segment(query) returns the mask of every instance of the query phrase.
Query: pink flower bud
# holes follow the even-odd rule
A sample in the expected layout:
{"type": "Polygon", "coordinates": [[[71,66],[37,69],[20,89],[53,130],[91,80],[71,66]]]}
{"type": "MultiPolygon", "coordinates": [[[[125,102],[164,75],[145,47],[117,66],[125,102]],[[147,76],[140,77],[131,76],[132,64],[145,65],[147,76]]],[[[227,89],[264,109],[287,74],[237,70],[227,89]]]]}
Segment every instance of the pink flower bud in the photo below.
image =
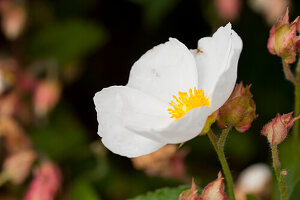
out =
{"type": "Polygon", "coordinates": [[[15,184],[20,184],[25,180],[29,173],[32,165],[36,157],[36,155],[34,151],[30,150],[24,150],[26,151],[21,151],[13,154],[4,160],[3,170],[6,175],[11,182],[15,184]]]}
{"type": "Polygon", "coordinates": [[[221,172],[218,173],[218,178],[214,181],[208,184],[204,189],[201,196],[198,196],[198,192],[193,179],[192,181],[192,185],[191,189],[184,191],[180,194],[179,199],[180,200],[227,200],[226,194],[225,194],[224,190],[225,186],[223,182],[223,178],[221,172]]]}
{"type": "Polygon", "coordinates": [[[293,118],[293,115],[292,117],[293,112],[290,112],[290,113],[282,115],[278,114],[277,115],[272,121],[265,125],[262,130],[261,133],[266,136],[271,146],[280,144],[286,137],[289,130],[290,130],[294,123],[294,121],[300,118],[300,116],[293,118]]]}
{"type": "Polygon", "coordinates": [[[58,190],[61,185],[61,175],[59,169],[52,163],[48,161],[44,161],[41,165],[36,171],[33,179],[29,187],[23,200],[54,200],[58,190]]]}
{"type": "Polygon", "coordinates": [[[215,0],[216,7],[219,14],[223,19],[233,21],[237,19],[239,17],[241,4],[241,0],[215,0]]]}
{"type": "Polygon", "coordinates": [[[270,35],[268,41],[267,47],[270,53],[274,55],[277,55],[283,58],[283,60],[287,63],[292,63],[296,61],[296,56],[300,43],[300,38],[297,34],[297,27],[299,24],[299,16],[291,23],[289,23],[289,11],[287,7],[286,13],[282,16],[280,18],[278,22],[274,25],[272,27],[270,31],[270,35]]]}
{"type": "Polygon", "coordinates": [[[192,185],[191,189],[183,191],[180,195],[179,198],[179,200],[200,200],[200,197],[198,195],[198,191],[196,187],[196,185],[194,181],[194,178],[192,181],[192,185]]]}
{"type": "Polygon", "coordinates": [[[21,5],[12,2],[14,1],[6,1],[6,3],[1,5],[2,19],[2,29],[6,37],[11,40],[15,40],[22,32],[25,26],[26,18],[27,18],[27,14],[24,6],[20,4],[21,5]]]}
{"type": "Polygon", "coordinates": [[[253,120],[257,117],[256,112],[256,106],[254,101],[252,98],[253,95],[251,94],[250,89],[251,85],[244,87],[243,83],[241,82],[242,83],[236,85],[231,95],[227,101],[219,110],[219,118],[217,122],[218,122],[219,127],[224,129],[230,126],[234,126],[238,132],[244,132],[249,129],[253,120]]]}
{"type": "Polygon", "coordinates": [[[29,149],[31,146],[31,142],[30,138],[26,135],[22,128],[14,119],[10,117],[6,117],[2,116],[0,119],[0,137],[4,137],[4,145],[8,153],[13,154],[13,153],[21,151],[25,149],[29,149]]]}
{"type": "Polygon", "coordinates": [[[224,190],[225,186],[223,182],[223,178],[221,172],[218,173],[218,178],[214,181],[208,184],[203,191],[201,196],[199,200],[227,200],[226,194],[225,194],[224,190]]]}
{"type": "Polygon", "coordinates": [[[60,97],[60,91],[61,89],[59,83],[55,81],[51,80],[42,80],[38,85],[35,91],[34,98],[34,107],[35,113],[39,116],[43,116],[48,113],[48,111],[54,108],[54,107],[57,103],[60,97]]]}

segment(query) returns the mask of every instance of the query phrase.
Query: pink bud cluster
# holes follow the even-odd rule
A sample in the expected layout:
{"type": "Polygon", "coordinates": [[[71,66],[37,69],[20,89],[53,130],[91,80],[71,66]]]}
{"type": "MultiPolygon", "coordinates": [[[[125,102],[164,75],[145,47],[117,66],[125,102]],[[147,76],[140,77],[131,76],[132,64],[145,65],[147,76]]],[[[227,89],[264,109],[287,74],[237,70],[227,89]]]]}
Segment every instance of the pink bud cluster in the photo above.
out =
{"type": "Polygon", "coordinates": [[[227,200],[227,197],[224,191],[225,186],[223,182],[223,178],[221,172],[218,173],[218,178],[214,181],[208,184],[203,191],[201,195],[202,196],[198,196],[198,192],[193,179],[192,184],[192,185],[191,189],[184,191],[180,194],[179,199],[180,200],[212,200],[210,199],[219,200],[227,200]]]}

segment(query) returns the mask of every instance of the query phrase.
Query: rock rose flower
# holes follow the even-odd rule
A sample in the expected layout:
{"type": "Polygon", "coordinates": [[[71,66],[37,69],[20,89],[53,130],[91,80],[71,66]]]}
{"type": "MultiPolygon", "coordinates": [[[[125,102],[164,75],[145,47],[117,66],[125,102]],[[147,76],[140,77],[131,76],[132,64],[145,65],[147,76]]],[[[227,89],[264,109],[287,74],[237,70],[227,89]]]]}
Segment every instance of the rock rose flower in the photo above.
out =
{"type": "Polygon", "coordinates": [[[161,44],[146,52],[133,66],[130,73],[129,80],[126,86],[113,86],[103,89],[95,95],[94,100],[99,124],[98,131],[104,145],[113,152],[120,155],[130,157],[138,157],[155,151],[167,144],[175,144],[185,142],[199,135],[205,124],[207,117],[223,105],[230,95],[236,82],[238,61],[242,47],[242,41],[235,31],[231,30],[232,25],[228,24],[224,27],[220,27],[212,37],[206,37],[198,40],[198,49],[190,50],[183,44],[176,39],[170,38],[168,42],[161,44]]]}

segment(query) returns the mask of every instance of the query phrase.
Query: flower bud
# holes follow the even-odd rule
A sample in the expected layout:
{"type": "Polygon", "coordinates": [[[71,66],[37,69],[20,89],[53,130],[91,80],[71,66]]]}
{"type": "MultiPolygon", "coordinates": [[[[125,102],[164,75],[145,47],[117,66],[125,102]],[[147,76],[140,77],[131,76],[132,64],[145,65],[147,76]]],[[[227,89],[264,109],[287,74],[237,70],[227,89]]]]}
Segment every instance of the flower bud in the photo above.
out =
{"type": "Polygon", "coordinates": [[[266,136],[271,146],[280,144],[286,137],[289,130],[290,130],[294,123],[294,121],[300,118],[300,116],[293,118],[293,115],[292,117],[293,112],[290,112],[290,113],[282,115],[278,114],[277,115],[272,121],[265,125],[262,130],[261,133],[266,136]]]}
{"type": "Polygon", "coordinates": [[[225,186],[223,180],[223,178],[221,172],[218,173],[218,178],[214,181],[210,183],[205,187],[199,200],[212,200],[210,199],[219,200],[227,200],[226,194],[225,194],[224,190],[225,186]]]}
{"type": "Polygon", "coordinates": [[[60,186],[61,186],[61,174],[58,168],[52,163],[48,161],[44,161],[41,165],[37,170],[26,194],[23,200],[43,200],[45,199],[50,200],[54,199],[60,186]]]}
{"type": "Polygon", "coordinates": [[[193,179],[192,184],[192,185],[191,189],[184,191],[180,194],[179,199],[180,200],[223,200],[227,200],[226,194],[225,194],[224,190],[225,186],[223,182],[223,178],[221,172],[218,173],[218,178],[214,181],[208,184],[204,189],[201,196],[198,196],[198,192],[193,179]]]}
{"type": "Polygon", "coordinates": [[[291,23],[289,23],[289,11],[287,7],[286,13],[282,16],[280,18],[278,22],[274,25],[272,27],[270,31],[270,35],[268,41],[267,47],[269,51],[271,54],[280,56],[287,63],[292,63],[296,61],[296,57],[297,51],[300,45],[300,37],[296,35],[297,31],[297,27],[299,24],[299,16],[291,23]]]}
{"type": "Polygon", "coordinates": [[[197,187],[194,181],[194,178],[192,181],[192,185],[191,189],[186,190],[181,193],[179,197],[179,200],[200,200],[200,196],[199,198],[198,193],[197,187]]]}
{"type": "Polygon", "coordinates": [[[52,109],[57,103],[60,97],[60,91],[61,89],[59,83],[55,81],[51,80],[42,80],[38,85],[35,91],[34,98],[34,107],[35,113],[39,116],[43,116],[48,113],[48,111],[52,109]]]}
{"type": "Polygon", "coordinates": [[[217,122],[218,122],[219,127],[223,129],[229,127],[229,126],[233,126],[237,129],[236,130],[240,132],[244,132],[249,129],[253,120],[257,117],[256,112],[256,106],[254,101],[252,98],[253,95],[251,94],[250,89],[251,85],[244,87],[242,82],[235,86],[234,90],[231,95],[227,101],[219,110],[219,118],[217,122]]]}
{"type": "Polygon", "coordinates": [[[241,8],[241,0],[215,0],[216,7],[219,15],[225,20],[233,21],[237,19],[239,16],[241,8]]]}
{"type": "Polygon", "coordinates": [[[30,150],[25,150],[27,151],[21,151],[13,154],[4,160],[3,169],[4,173],[8,176],[8,178],[12,183],[16,184],[20,184],[25,180],[29,173],[32,165],[36,157],[36,153],[34,151],[30,150]]]}
{"type": "Polygon", "coordinates": [[[0,8],[1,8],[2,17],[2,21],[1,23],[3,32],[8,39],[11,40],[15,40],[23,31],[25,26],[27,15],[24,5],[19,4],[15,3],[12,1],[6,1],[6,3],[2,3],[0,8]]]}

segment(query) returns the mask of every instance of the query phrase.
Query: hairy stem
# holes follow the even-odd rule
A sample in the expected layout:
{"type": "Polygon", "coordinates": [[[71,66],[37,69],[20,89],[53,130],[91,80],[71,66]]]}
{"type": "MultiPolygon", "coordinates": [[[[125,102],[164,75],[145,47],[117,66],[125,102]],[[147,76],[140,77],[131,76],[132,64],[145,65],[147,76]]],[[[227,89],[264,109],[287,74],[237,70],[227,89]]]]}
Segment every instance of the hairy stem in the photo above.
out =
{"type": "MultiPolygon", "coordinates": [[[[295,84],[295,109],[294,116],[296,117],[300,115],[300,86],[299,84],[295,84]]],[[[294,133],[294,140],[296,149],[298,153],[299,156],[300,152],[299,136],[300,128],[300,121],[298,120],[296,121],[295,122],[293,131],[294,133]]],[[[300,59],[299,59],[297,64],[296,73],[296,78],[299,82],[300,80],[300,59]]]]}
{"type": "Polygon", "coordinates": [[[300,85],[300,80],[297,80],[297,79],[292,72],[290,68],[289,64],[283,61],[282,60],[283,66],[283,68],[286,79],[293,83],[296,87],[296,85],[300,85]]]}
{"type": "Polygon", "coordinates": [[[285,178],[281,173],[281,169],[278,154],[277,145],[274,145],[270,148],[272,149],[272,153],[273,165],[275,173],[276,178],[280,189],[280,192],[281,200],[287,200],[287,196],[286,185],[285,178]]]}
{"type": "Polygon", "coordinates": [[[211,142],[212,143],[217,154],[222,167],[223,171],[227,184],[229,195],[229,196],[231,200],[235,200],[234,189],[233,181],[231,173],[225,156],[223,147],[228,133],[230,129],[230,127],[228,131],[228,129],[224,129],[218,143],[217,138],[211,129],[208,133],[208,136],[211,142]]]}

